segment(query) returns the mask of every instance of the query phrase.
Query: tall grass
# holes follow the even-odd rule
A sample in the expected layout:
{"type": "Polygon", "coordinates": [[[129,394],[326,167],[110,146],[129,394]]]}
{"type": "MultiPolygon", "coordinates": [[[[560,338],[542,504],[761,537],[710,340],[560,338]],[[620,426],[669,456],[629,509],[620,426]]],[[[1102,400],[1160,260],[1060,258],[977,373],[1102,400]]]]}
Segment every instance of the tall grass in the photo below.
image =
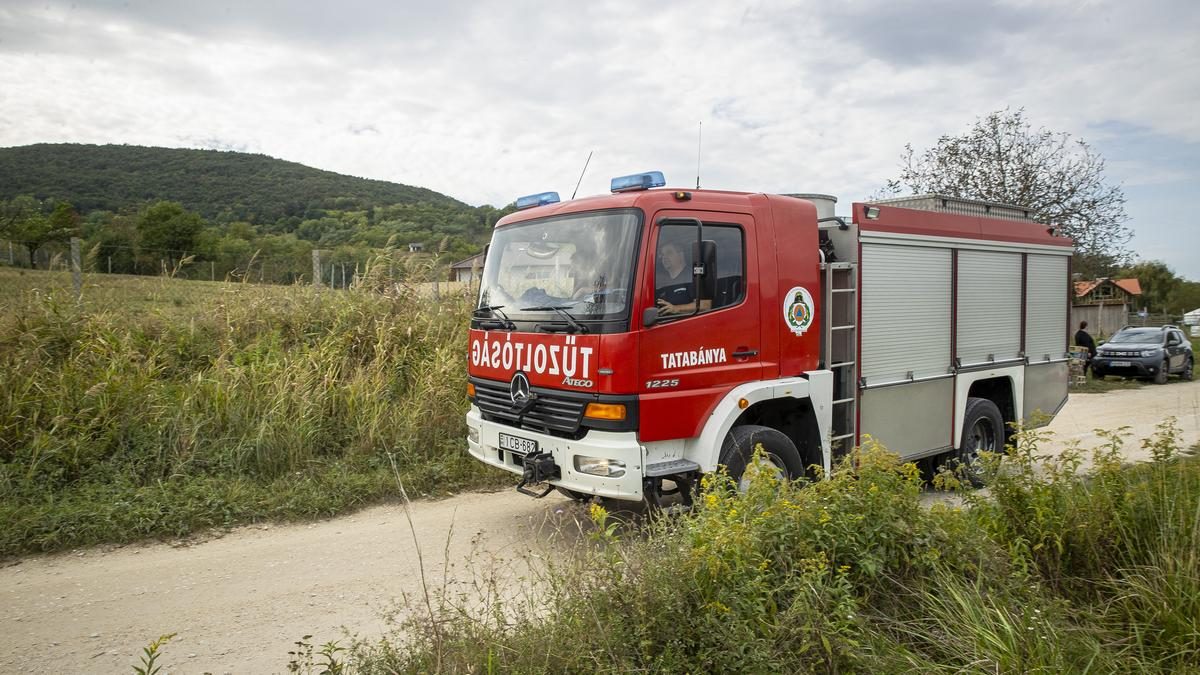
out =
{"type": "Polygon", "coordinates": [[[685,517],[655,522],[632,536],[619,534],[604,511],[593,506],[593,544],[574,556],[550,561],[545,575],[514,601],[511,590],[493,585],[485,597],[466,599],[445,594],[434,611],[417,611],[386,641],[356,644],[351,661],[358,672],[1079,672],[1197,672],[1200,625],[1197,544],[1200,460],[1176,456],[1176,430],[1168,424],[1150,441],[1154,462],[1130,468],[1116,461],[1122,436],[1114,433],[1086,471],[1077,452],[1060,459],[1039,455],[1040,434],[1024,431],[1012,456],[991,459],[991,494],[971,493],[966,507],[922,503],[923,481],[916,469],[875,446],[855,451],[827,481],[801,487],[778,484],[769,476],[757,475],[744,495],[724,478],[711,479],[698,510],[685,517]]]}
{"type": "Polygon", "coordinates": [[[459,294],[435,300],[396,286],[375,291],[324,292],[306,287],[283,289],[225,285],[229,292],[212,292],[191,306],[132,314],[113,306],[78,303],[63,292],[32,289],[7,305],[0,319],[0,555],[165,534],[180,535],[198,528],[266,518],[323,515],[394,493],[388,456],[393,455],[412,490],[426,492],[480,485],[496,479],[462,453],[465,378],[462,365],[469,301],[459,294]]]}

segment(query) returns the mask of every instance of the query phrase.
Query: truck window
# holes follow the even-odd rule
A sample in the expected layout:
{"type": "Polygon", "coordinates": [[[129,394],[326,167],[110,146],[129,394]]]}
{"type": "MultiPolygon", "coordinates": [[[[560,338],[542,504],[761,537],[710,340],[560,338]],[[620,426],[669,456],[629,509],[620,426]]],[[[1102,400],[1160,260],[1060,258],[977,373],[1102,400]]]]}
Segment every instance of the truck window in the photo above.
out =
{"type": "Polygon", "coordinates": [[[714,260],[705,261],[710,268],[708,273],[715,276],[715,283],[697,284],[693,276],[694,253],[696,246],[696,228],[685,225],[665,225],[660,229],[655,256],[655,303],[664,318],[697,314],[696,297],[699,288],[699,313],[737,304],[744,297],[744,237],[741,229],[737,226],[704,224],[702,237],[715,252],[714,260]]]}

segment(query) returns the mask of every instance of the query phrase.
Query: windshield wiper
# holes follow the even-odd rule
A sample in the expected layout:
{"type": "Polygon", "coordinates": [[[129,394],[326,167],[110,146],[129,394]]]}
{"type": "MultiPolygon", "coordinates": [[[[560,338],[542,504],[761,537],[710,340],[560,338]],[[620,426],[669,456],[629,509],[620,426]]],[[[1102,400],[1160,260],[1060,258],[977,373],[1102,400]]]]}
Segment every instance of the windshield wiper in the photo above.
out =
{"type": "Polygon", "coordinates": [[[572,332],[588,333],[587,327],[581,323],[572,315],[566,311],[570,306],[556,305],[548,305],[546,306],[538,306],[523,308],[520,311],[554,311],[564,318],[568,325],[573,329],[572,332]]]}
{"type": "Polygon", "coordinates": [[[505,306],[501,305],[488,305],[477,308],[473,312],[473,317],[480,319],[480,326],[486,328],[492,327],[515,331],[516,325],[500,310],[505,306]],[[488,321],[484,320],[481,314],[485,312],[494,316],[499,316],[501,320],[496,320],[488,321]]]}

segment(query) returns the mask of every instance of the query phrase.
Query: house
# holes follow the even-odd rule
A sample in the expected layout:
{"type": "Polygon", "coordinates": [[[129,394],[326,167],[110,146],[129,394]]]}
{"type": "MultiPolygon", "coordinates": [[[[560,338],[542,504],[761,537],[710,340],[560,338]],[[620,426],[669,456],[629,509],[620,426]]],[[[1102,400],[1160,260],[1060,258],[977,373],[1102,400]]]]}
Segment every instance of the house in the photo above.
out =
{"type": "Polygon", "coordinates": [[[451,281],[455,281],[473,283],[480,279],[484,262],[484,252],[454,263],[450,266],[451,281]]]}
{"type": "Polygon", "coordinates": [[[1071,325],[1072,331],[1083,321],[1087,321],[1089,325],[1088,331],[1094,335],[1111,335],[1128,323],[1128,313],[1139,310],[1138,299],[1142,293],[1139,279],[1104,279],[1074,282],[1071,325]]]}

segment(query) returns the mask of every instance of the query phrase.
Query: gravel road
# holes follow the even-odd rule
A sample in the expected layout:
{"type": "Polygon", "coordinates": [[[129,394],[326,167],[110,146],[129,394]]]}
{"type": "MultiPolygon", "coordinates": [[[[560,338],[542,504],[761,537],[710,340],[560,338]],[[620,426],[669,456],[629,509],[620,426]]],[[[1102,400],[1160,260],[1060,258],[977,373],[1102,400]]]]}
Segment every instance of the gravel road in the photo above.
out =
{"type": "MultiPolygon", "coordinates": [[[[539,501],[510,492],[464,494],[440,501],[416,502],[411,507],[413,530],[401,506],[376,507],[345,517],[312,524],[246,527],[200,543],[159,543],[110,549],[96,548],[49,556],[28,557],[0,569],[0,672],[129,672],[144,645],[162,633],[179,633],[163,650],[168,672],[255,673],[284,672],[294,641],[312,633],[320,642],[341,636],[342,628],[369,638],[385,631],[384,615],[406,594],[418,598],[422,587],[413,529],[422,552],[426,577],[435,588],[447,580],[470,581],[474,571],[502,569],[519,582],[526,556],[552,554],[555,547],[568,546],[578,537],[580,510],[557,494],[539,501]]],[[[1059,445],[1077,439],[1087,448],[1099,441],[1093,429],[1130,425],[1134,435],[1127,453],[1132,460],[1145,456],[1137,444],[1168,414],[1178,418],[1186,447],[1200,441],[1200,381],[1096,394],[1075,394],[1051,426],[1059,445]]]]}

